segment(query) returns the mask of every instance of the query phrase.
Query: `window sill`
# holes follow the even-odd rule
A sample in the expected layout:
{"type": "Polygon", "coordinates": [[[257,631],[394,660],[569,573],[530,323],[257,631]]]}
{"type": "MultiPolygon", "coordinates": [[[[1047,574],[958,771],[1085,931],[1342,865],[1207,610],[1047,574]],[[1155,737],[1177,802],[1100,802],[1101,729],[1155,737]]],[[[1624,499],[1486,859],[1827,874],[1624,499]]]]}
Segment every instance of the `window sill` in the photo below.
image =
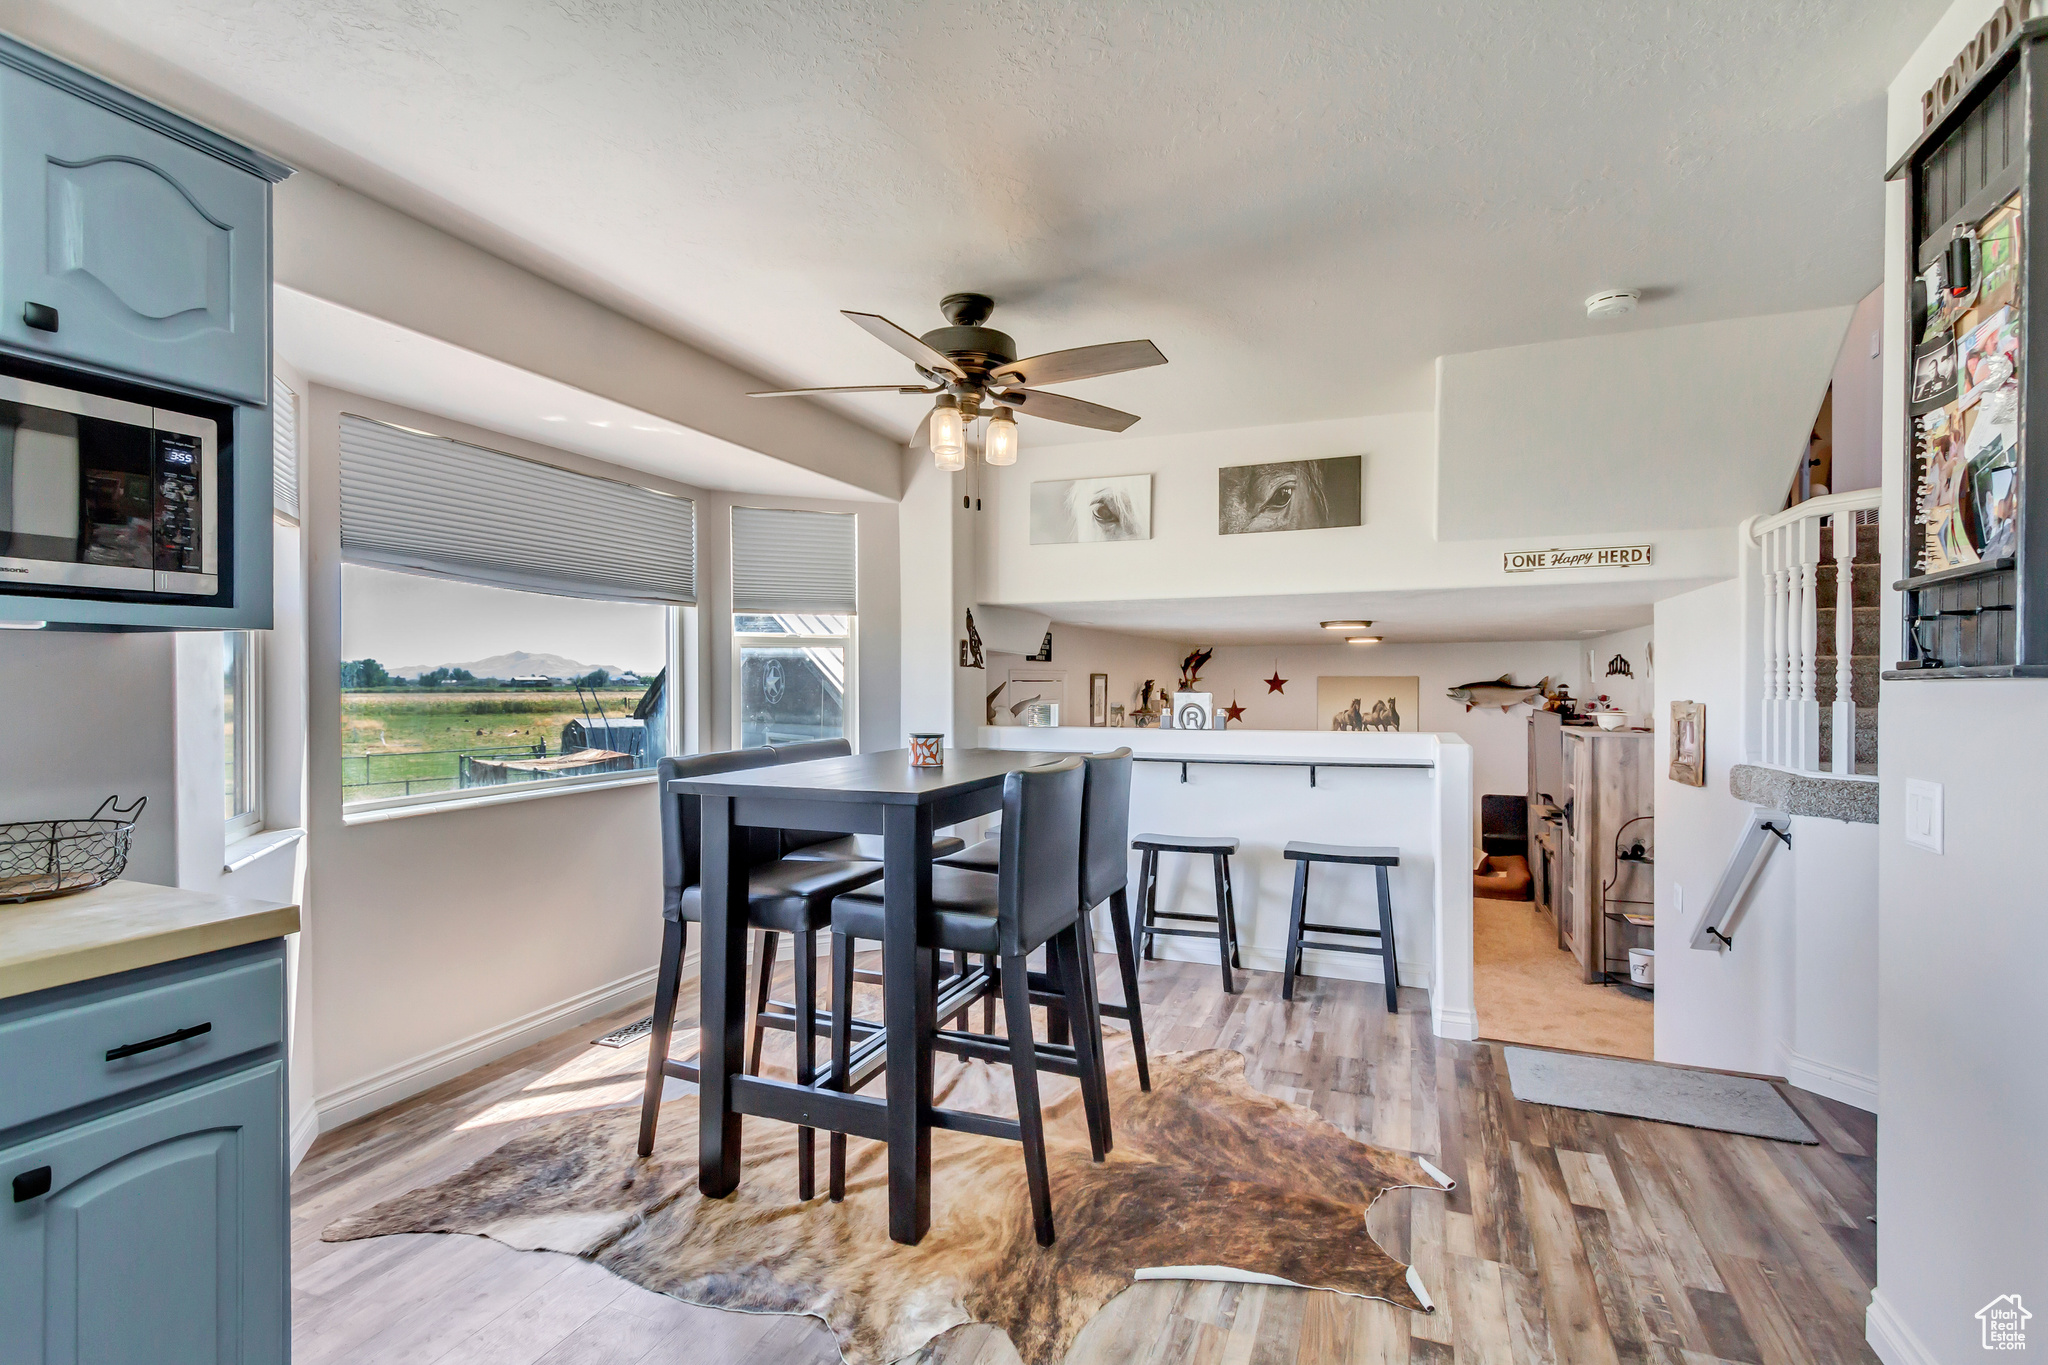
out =
{"type": "Polygon", "coordinates": [[[444,800],[432,800],[411,804],[343,812],[343,826],[365,825],[400,819],[559,797],[590,792],[653,784],[658,776],[654,770],[647,769],[606,779],[586,782],[535,784],[537,789],[495,792],[485,795],[467,795],[444,800]]]}
{"type": "Polygon", "coordinates": [[[230,842],[225,846],[223,874],[231,874],[237,872],[277,849],[295,843],[304,837],[307,832],[302,828],[262,830],[230,842]]]}

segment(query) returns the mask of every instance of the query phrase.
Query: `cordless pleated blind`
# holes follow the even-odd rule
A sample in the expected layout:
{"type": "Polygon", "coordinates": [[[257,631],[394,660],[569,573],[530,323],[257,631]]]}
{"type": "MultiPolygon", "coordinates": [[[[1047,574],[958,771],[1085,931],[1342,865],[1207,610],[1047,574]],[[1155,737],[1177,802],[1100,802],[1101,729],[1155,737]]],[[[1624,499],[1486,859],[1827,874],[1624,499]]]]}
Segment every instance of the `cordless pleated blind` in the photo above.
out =
{"type": "Polygon", "coordinates": [[[276,513],[296,523],[300,520],[297,429],[297,395],[288,385],[274,376],[272,410],[273,444],[273,499],[276,513]]]}
{"type": "Polygon", "coordinates": [[[732,508],[733,610],[770,613],[853,614],[856,610],[856,519],[853,514],[737,507],[732,508]]]}
{"type": "Polygon", "coordinates": [[[341,531],[345,560],[559,595],[686,605],[696,602],[694,502],[346,414],[341,421],[341,531]]]}

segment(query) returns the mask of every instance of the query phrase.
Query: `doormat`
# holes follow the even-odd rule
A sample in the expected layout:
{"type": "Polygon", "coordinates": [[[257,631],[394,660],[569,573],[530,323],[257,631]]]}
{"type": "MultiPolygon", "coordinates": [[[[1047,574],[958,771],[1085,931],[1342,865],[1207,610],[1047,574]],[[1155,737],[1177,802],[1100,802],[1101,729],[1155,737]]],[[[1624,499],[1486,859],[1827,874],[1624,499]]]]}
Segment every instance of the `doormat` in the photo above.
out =
{"type": "MultiPolygon", "coordinates": [[[[1041,1249],[1034,1238],[1021,1151],[1017,1143],[936,1129],[931,1135],[931,1230],[915,1248],[889,1240],[885,1145],[850,1138],[847,1200],[796,1199],[795,1127],[746,1117],[742,1182],[733,1196],[706,1201],[697,1190],[697,1101],[664,1105],[655,1155],[637,1158],[637,1103],[541,1123],[455,1176],[334,1222],[321,1235],[327,1242],[418,1231],[486,1235],[516,1248],[579,1254],[642,1286],[693,1303],[733,1310],[817,1316],[853,1365],[881,1365],[907,1357],[953,1326],[986,1321],[1003,1328],[1029,1365],[1055,1365],[1093,1315],[1137,1278],[1249,1279],[1387,1300],[1414,1311],[1433,1311],[1417,1277],[1367,1235],[1366,1212],[1383,1191],[1404,1186],[1442,1192],[1452,1183],[1420,1159],[1358,1142],[1307,1108],[1258,1092],[1246,1082],[1241,1054],[1218,1050],[1153,1057],[1154,1090],[1142,1093],[1128,1059],[1110,1073],[1114,1148],[1105,1163],[1092,1163],[1075,1082],[1042,1073],[1056,1245],[1041,1249]]],[[[1014,1116],[1009,1068],[944,1059],[936,1100],[947,1107],[1014,1116]]],[[[822,1191],[826,1142],[817,1142],[822,1191]]]]}
{"type": "Polygon", "coordinates": [[[1505,1053],[1514,1097],[1524,1102],[1619,1115],[1804,1144],[1817,1144],[1818,1140],[1800,1116],[1769,1082],[1760,1079],[1615,1058],[1507,1047],[1505,1053]]]}

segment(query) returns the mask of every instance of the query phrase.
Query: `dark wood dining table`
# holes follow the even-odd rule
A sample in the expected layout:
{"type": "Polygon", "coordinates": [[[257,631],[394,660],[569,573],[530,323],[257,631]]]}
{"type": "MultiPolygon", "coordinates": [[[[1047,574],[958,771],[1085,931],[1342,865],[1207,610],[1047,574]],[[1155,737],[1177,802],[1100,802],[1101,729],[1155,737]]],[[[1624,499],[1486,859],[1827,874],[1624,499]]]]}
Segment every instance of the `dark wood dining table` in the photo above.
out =
{"type": "MultiPolygon", "coordinates": [[[[917,926],[931,895],[933,830],[1000,810],[1006,774],[1061,759],[1059,754],[987,749],[946,749],[941,768],[913,767],[907,750],[899,749],[675,780],[672,789],[702,798],[702,929],[700,1087],[700,1189],[706,1197],[723,1198],[739,1186],[742,1152],[742,1115],[753,1115],[887,1142],[891,1238],[915,1245],[929,1228],[934,1039],[937,1023],[977,992],[984,980],[979,971],[950,976],[943,997],[937,986],[935,951],[918,946],[917,926]],[[747,877],[731,873],[745,862],[745,828],[759,826],[884,836],[884,1027],[867,1030],[849,1064],[845,1086],[824,1066],[812,1086],[745,1074],[747,877]],[[885,1068],[885,1098],[852,1093],[885,1068]]],[[[938,1114],[945,1126],[976,1127],[967,1115],[938,1114]]]]}

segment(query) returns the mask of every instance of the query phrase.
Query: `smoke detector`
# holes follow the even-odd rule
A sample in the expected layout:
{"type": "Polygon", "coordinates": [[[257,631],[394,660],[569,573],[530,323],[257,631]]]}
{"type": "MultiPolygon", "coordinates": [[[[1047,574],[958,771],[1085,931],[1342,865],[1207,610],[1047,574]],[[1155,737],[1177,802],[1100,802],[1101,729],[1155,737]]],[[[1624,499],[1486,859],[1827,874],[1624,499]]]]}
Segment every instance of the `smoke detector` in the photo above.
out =
{"type": "Polygon", "coordinates": [[[1588,318],[1594,320],[1606,320],[1625,316],[1635,311],[1640,296],[1638,290],[1629,289],[1625,290],[1608,290],[1595,293],[1586,299],[1585,306],[1588,318]]]}

